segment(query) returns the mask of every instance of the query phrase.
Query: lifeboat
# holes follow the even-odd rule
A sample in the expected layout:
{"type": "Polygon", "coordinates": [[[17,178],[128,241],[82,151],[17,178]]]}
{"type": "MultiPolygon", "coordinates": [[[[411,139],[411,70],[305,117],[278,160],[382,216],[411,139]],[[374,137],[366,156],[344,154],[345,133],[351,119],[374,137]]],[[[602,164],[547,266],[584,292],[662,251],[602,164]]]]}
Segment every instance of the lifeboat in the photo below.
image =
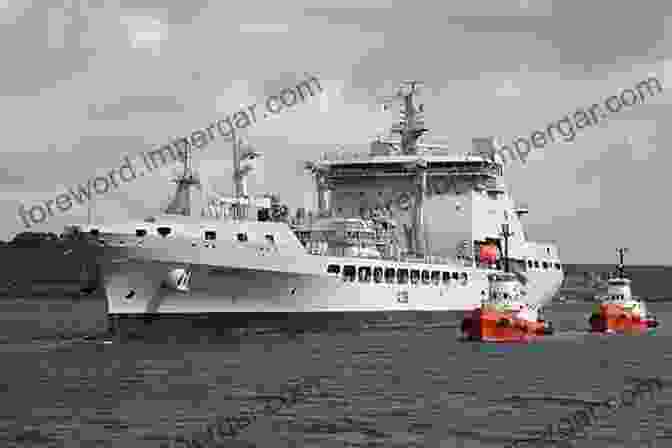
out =
{"type": "Polygon", "coordinates": [[[526,303],[524,299],[525,294],[522,285],[515,274],[506,272],[502,273],[494,273],[489,276],[489,294],[482,302],[480,306],[468,314],[461,323],[461,333],[465,339],[486,342],[526,342],[536,337],[553,334],[552,324],[543,319],[541,306],[526,303]]]}
{"type": "Polygon", "coordinates": [[[615,277],[608,280],[607,285],[607,295],[596,297],[596,307],[589,319],[590,331],[598,333],[642,334],[658,327],[659,323],[655,316],[648,312],[644,301],[632,296],[630,279],[625,278],[622,257],[623,251],[619,250],[621,254],[621,263],[617,266],[618,272],[615,277]]]}

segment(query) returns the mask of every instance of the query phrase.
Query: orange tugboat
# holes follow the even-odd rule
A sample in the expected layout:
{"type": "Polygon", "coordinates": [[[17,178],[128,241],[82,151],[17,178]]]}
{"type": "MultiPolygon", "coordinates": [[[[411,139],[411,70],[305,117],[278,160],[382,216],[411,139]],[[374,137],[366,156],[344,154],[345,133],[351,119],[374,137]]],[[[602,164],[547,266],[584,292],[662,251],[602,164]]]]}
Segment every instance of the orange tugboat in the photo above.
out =
{"type": "Polygon", "coordinates": [[[655,317],[647,311],[645,302],[638,298],[633,297],[631,291],[631,280],[625,277],[623,261],[623,254],[628,250],[620,247],[618,251],[620,258],[616,276],[607,281],[607,295],[595,297],[598,303],[596,309],[589,319],[590,331],[599,333],[642,334],[658,327],[659,323],[655,317]]]}
{"type": "MultiPolygon", "coordinates": [[[[526,342],[538,336],[548,335],[553,333],[552,323],[543,320],[541,306],[526,303],[524,299],[526,294],[524,287],[518,275],[509,272],[508,259],[508,244],[505,244],[504,272],[489,274],[489,296],[482,301],[481,305],[464,318],[461,325],[461,331],[464,339],[488,342],[526,342]]],[[[506,239],[511,235],[505,225],[503,235],[506,239]]]]}
{"type": "Polygon", "coordinates": [[[553,334],[553,329],[551,323],[544,320],[539,306],[525,303],[523,299],[525,292],[516,276],[511,273],[493,273],[489,277],[490,288],[488,297],[482,302],[480,307],[471,312],[462,322],[461,330],[465,339],[487,342],[526,342],[538,336],[553,334]]]}

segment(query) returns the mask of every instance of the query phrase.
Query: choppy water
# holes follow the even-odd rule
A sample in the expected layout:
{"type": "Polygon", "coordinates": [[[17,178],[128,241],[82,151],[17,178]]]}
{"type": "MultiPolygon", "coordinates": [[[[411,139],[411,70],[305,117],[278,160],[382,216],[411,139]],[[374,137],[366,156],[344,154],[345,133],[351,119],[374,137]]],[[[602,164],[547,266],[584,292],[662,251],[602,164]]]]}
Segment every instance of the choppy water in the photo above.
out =
{"type": "MultiPolygon", "coordinates": [[[[321,380],[315,393],[272,416],[262,416],[226,446],[291,447],[503,447],[516,438],[526,438],[582,407],[582,403],[617,397],[626,386],[625,376],[672,378],[672,303],[650,305],[664,325],[654,336],[610,337],[587,335],[582,332],[590,304],[555,305],[546,313],[560,333],[529,346],[487,346],[456,341],[457,319],[440,327],[364,330],[359,332],[247,335],[189,344],[149,343],[140,340],[107,344],[69,336],[98,333],[105,330],[104,304],[99,301],[74,302],[70,299],[5,299],[0,302],[0,357],[0,446],[51,447],[158,447],[171,436],[196,433],[218,416],[233,415],[262,406],[260,396],[281,392],[291,377],[317,377],[321,380]]],[[[625,408],[590,431],[590,440],[578,439],[576,447],[611,447],[668,446],[672,437],[672,380],[654,400],[644,400],[639,408],[625,408]]]]}

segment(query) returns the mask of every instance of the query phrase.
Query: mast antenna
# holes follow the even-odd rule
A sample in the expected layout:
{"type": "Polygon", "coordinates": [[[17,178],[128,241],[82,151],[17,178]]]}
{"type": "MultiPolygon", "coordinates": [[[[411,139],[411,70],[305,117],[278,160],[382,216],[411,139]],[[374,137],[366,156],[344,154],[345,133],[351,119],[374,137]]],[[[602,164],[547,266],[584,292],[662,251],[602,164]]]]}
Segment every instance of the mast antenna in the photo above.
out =
{"type": "Polygon", "coordinates": [[[509,231],[509,225],[510,224],[506,223],[502,225],[502,231],[500,234],[504,239],[505,246],[504,247],[504,271],[508,273],[509,271],[509,260],[508,245],[509,237],[513,236],[514,233],[509,231]]]}
{"type": "Polygon", "coordinates": [[[619,262],[617,266],[617,268],[618,274],[620,278],[624,278],[624,254],[628,252],[628,248],[617,248],[617,252],[619,256],[619,262]]]}
{"type": "Polygon", "coordinates": [[[392,126],[391,131],[392,134],[399,134],[401,139],[401,153],[405,155],[413,155],[418,153],[417,144],[421,136],[429,130],[424,125],[424,104],[415,105],[415,98],[419,93],[420,87],[424,84],[420,81],[411,80],[402,82],[395,96],[386,99],[385,102],[389,102],[394,100],[401,101],[401,105],[399,121],[392,126]]]}

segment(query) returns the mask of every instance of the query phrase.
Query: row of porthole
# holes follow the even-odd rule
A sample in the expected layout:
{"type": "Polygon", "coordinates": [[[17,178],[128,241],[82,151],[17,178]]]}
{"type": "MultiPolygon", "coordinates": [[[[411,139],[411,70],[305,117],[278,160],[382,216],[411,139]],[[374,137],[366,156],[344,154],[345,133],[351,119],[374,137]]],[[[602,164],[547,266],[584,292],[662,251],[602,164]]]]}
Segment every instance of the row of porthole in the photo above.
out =
{"type": "MultiPolygon", "coordinates": [[[[553,263],[545,261],[541,262],[541,267],[546,270],[550,269],[553,267],[557,270],[561,270],[561,265],[557,262],[553,263]]],[[[530,269],[534,268],[539,269],[540,267],[540,262],[537,260],[529,260],[527,261],[528,269],[530,269]]]]}
{"type": "MultiPolygon", "coordinates": [[[[203,246],[207,248],[216,248],[216,245],[213,243],[204,243],[203,246]]],[[[121,240],[117,243],[121,246],[125,245],[125,241],[121,240]]],[[[143,241],[137,241],[137,246],[143,246],[143,241]]],[[[192,247],[197,247],[199,243],[193,242],[191,244],[192,247]]]]}
{"type": "MultiPolygon", "coordinates": [[[[271,252],[272,249],[271,249],[267,247],[259,247],[257,250],[263,255],[266,253],[271,252]]],[[[205,243],[202,245],[206,248],[216,248],[216,245],[213,243],[205,243]]],[[[192,242],[191,245],[193,247],[198,247],[198,243],[196,242],[192,242]]],[[[138,243],[137,241],[137,246],[142,246],[144,242],[140,241],[138,243]]],[[[126,243],[123,241],[119,241],[119,245],[123,246],[126,243]]]]}
{"type": "Polygon", "coordinates": [[[460,280],[463,282],[468,282],[468,274],[464,272],[433,271],[402,268],[385,268],[379,267],[361,266],[357,269],[354,265],[344,265],[342,271],[340,265],[331,264],[327,268],[327,273],[337,275],[341,275],[344,281],[354,281],[357,279],[363,283],[368,283],[373,279],[374,283],[401,284],[413,284],[421,283],[427,285],[432,285],[437,286],[441,283],[446,284],[460,280]]]}
{"type": "MultiPolygon", "coordinates": [[[[208,241],[212,241],[216,240],[216,231],[204,231],[204,240],[208,241]]],[[[167,236],[172,230],[168,227],[157,227],[157,233],[162,236],[167,236]]],[[[248,242],[248,237],[247,233],[242,232],[236,234],[236,240],[239,242],[248,242]]],[[[143,237],[147,235],[147,229],[136,229],[136,236],[143,237]]],[[[275,239],[273,235],[269,234],[265,235],[266,242],[274,243],[275,239]]]]}
{"type": "MultiPolygon", "coordinates": [[[[216,231],[204,231],[204,240],[209,241],[214,241],[216,238],[216,231]]],[[[171,229],[168,227],[158,227],[156,232],[160,235],[164,237],[171,233],[171,229]]],[[[238,242],[248,242],[248,237],[246,233],[239,233],[235,235],[238,242]]],[[[144,237],[148,234],[146,229],[136,229],[136,237],[144,237]]],[[[276,242],[272,234],[265,235],[265,241],[272,243],[276,242]]],[[[98,229],[91,229],[90,233],[95,236],[98,236],[100,233],[98,229]]],[[[206,247],[215,247],[214,244],[211,246],[206,245],[206,247]]],[[[196,247],[196,243],[192,243],[192,246],[196,247]]],[[[119,243],[124,244],[124,242],[122,241],[119,243]]]]}

